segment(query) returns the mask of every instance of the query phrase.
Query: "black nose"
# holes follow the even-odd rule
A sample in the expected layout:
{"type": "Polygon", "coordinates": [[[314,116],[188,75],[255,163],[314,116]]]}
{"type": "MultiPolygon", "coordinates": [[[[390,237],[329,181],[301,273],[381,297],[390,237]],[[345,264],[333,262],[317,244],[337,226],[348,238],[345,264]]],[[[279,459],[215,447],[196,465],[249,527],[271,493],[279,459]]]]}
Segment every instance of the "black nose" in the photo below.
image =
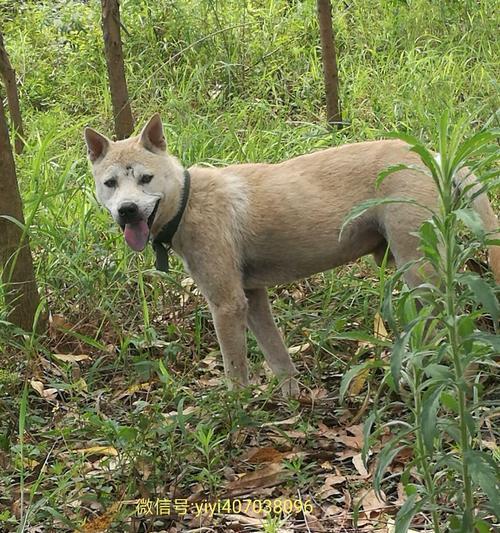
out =
{"type": "Polygon", "coordinates": [[[121,218],[127,220],[132,220],[138,217],[139,210],[137,204],[130,202],[129,203],[125,203],[121,205],[118,209],[118,213],[121,218]]]}

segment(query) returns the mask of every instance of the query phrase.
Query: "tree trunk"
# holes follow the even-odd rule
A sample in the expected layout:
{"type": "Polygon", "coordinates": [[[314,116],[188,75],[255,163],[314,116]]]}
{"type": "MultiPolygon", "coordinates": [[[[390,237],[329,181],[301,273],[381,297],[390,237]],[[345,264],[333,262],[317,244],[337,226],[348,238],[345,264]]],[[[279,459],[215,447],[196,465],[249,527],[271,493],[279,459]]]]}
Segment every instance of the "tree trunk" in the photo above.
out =
{"type": "Polygon", "coordinates": [[[102,6],[102,24],[104,39],[105,51],[112,102],[116,135],[118,139],[123,139],[128,137],[133,133],[134,125],[126,82],[120,28],[120,19],[119,4],[118,0],[101,0],[102,6]]]}
{"type": "Polygon", "coordinates": [[[7,311],[7,320],[27,331],[32,331],[35,314],[39,304],[39,298],[34,273],[32,257],[27,236],[18,225],[2,216],[6,215],[24,224],[21,198],[18,186],[15,167],[2,101],[0,97],[0,268],[2,272],[3,289],[7,311]]]}
{"type": "Polygon", "coordinates": [[[340,128],[342,125],[342,119],[340,102],[339,97],[339,83],[335,44],[334,36],[332,26],[331,5],[330,0],[317,0],[317,6],[322,54],[322,58],[326,96],[327,117],[328,123],[335,124],[340,128]]]}
{"type": "Polygon", "coordinates": [[[15,149],[17,154],[21,154],[24,147],[22,119],[21,114],[15,72],[11,65],[5,46],[2,33],[0,31],[0,75],[2,78],[5,85],[10,115],[16,133],[15,142],[15,149]]]}

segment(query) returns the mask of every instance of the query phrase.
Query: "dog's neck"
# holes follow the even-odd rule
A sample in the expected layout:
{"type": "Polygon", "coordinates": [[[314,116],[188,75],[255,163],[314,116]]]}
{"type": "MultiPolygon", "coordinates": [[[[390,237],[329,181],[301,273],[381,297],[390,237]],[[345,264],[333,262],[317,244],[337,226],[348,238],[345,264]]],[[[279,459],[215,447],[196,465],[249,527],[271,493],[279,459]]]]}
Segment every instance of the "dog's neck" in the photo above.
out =
{"type": "Polygon", "coordinates": [[[191,179],[189,171],[187,169],[183,171],[183,181],[182,192],[180,195],[180,202],[177,202],[178,207],[174,215],[157,231],[152,240],[152,244],[156,254],[156,266],[157,270],[169,272],[168,254],[172,246],[172,241],[177,232],[187,206],[189,198],[191,179]]]}

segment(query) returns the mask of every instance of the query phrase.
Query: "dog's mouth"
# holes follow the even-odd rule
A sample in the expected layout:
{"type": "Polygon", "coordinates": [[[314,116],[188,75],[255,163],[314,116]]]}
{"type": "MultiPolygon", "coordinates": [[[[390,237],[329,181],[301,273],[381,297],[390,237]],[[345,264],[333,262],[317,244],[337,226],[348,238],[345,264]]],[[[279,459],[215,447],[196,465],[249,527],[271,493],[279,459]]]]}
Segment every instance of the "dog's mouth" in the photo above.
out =
{"type": "Polygon", "coordinates": [[[147,220],[141,219],[135,221],[120,225],[124,233],[125,240],[130,248],[137,252],[141,251],[146,247],[150,234],[151,228],[156,216],[160,200],[158,200],[152,212],[147,220]]]}

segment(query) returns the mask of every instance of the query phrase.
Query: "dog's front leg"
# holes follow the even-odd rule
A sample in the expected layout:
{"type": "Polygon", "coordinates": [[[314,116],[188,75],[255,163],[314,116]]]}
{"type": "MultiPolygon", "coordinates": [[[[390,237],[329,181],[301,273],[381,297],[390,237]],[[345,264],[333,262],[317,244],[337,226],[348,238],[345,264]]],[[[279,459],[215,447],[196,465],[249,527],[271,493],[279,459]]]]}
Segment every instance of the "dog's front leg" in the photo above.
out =
{"type": "Polygon", "coordinates": [[[295,378],[297,371],[292,361],[278,329],[272,315],[266,288],[258,288],[260,289],[244,290],[248,300],[248,324],[261,348],[268,363],[271,369],[281,382],[282,391],[285,397],[298,397],[300,392],[298,384],[295,378]]]}
{"type": "Polygon", "coordinates": [[[243,290],[221,300],[214,301],[208,300],[223,358],[225,373],[228,379],[230,388],[249,385],[247,360],[246,337],[247,303],[243,290]]]}

